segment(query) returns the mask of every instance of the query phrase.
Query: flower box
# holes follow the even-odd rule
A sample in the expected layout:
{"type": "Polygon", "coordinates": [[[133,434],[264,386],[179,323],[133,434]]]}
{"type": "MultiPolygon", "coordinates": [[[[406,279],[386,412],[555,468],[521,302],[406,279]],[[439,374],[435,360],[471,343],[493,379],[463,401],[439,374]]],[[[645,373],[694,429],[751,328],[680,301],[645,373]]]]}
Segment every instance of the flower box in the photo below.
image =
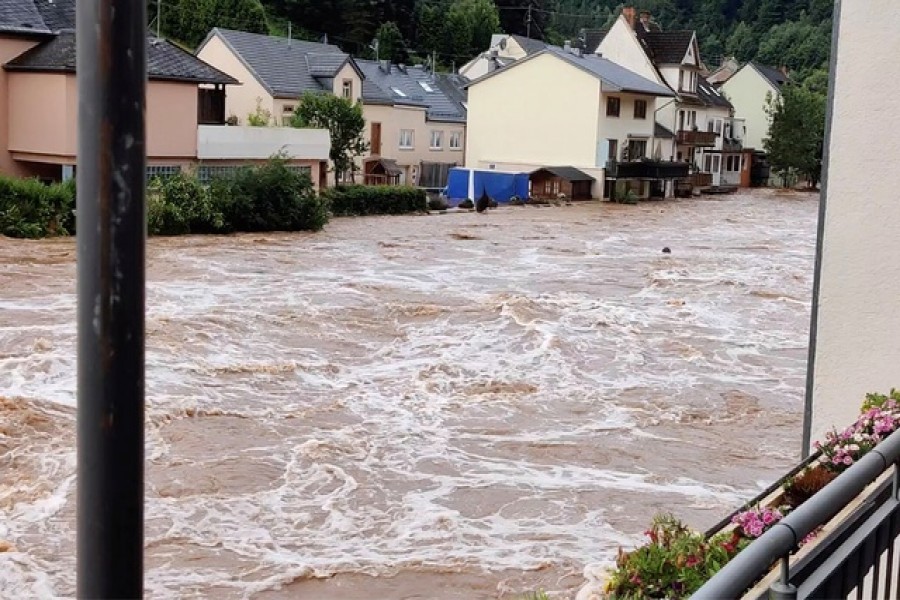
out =
{"type": "MultiPolygon", "coordinates": [[[[585,573],[589,580],[578,595],[578,600],[609,598],[686,598],[747,546],[791,511],[817,493],[889,435],[900,428],[900,392],[891,389],[890,395],[868,394],[856,423],[839,432],[835,430],[827,434],[825,442],[816,444],[817,452],[813,459],[794,470],[749,505],[704,535],[690,530],[672,516],[657,517],[647,532],[650,542],[630,552],[620,550],[615,567],[602,578],[587,568],[585,573]]],[[[866,501],[879,486],[885,486],[892,475],[887,470],[830,520],[801,542],[799,550],[790,557],[791,573],[815,561],[819,552],[845,533],[861,513],[870,509],[866,501]]],[[[742,597],[756,599],[766,597],[770,586],[780,576],[780,565],[773,563],[771,571],[742,597]]]]}

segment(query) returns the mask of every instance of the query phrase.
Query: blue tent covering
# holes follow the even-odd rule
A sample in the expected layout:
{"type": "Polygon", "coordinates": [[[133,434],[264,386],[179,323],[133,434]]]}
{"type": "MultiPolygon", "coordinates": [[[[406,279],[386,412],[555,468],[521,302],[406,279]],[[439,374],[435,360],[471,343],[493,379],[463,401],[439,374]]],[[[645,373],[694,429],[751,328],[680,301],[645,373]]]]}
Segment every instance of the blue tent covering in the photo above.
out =
{"type": "Polygon", "coordinates": [[[527,198],[529,194],[529,175],[525,173],[506,172],[491,170],[474,170],[474,197],[469,197],[469,180],[472,169],[458,168],[450,168],[448,178],[448,185],[444,194],[454,205],[460,201],[467,199],[477,200],[486,192],[489,197],[499,203],[506,203],[514,196],[521,198],[527,198]]]}

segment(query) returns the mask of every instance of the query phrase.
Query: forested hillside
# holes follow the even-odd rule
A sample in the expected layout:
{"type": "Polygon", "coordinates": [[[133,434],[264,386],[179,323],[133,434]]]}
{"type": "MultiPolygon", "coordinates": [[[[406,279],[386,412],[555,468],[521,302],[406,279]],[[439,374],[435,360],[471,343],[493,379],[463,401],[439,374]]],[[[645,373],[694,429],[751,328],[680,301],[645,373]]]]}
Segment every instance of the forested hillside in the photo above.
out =
{"type": "MultiPolygon", "coordinates": [[[[325,38],[358,56],[375,56],[373,40],[379,39],[378,52],[381,58],[422,62],[433,56],[443,68],[459,65],[486,48],[491,34],[499,31],[521,34],[557,43],[576,38],[582,28],[608,27],[624,4],[619,0],[400,0],[162,0],[162,33],[189,46],[197,45],[212,26],[285,34],[290,22],[293,36],[309,39],[325,38]]],[[[663,29],[697,29],[706,63],[714,68],[722,56],[733,55],[742,61],[754,59],[773,65],[785,65],[804,78],[814,70],[826,67],[830,46],[832,0],[636,0],[631,4],[640,9],[648,9],[663,29]]],[[[157,0],[150,0],[149,16],[157,18],[157,0]]]]}

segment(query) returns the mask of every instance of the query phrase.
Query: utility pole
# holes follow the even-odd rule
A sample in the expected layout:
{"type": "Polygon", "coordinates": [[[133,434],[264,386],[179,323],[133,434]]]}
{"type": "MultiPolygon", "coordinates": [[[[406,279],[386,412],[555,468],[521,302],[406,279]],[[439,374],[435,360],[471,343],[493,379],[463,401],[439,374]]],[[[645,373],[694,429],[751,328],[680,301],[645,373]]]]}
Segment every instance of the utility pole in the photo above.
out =
{"type": "Polygon", "coordinates": [[[532,5],[530,2],[527,9],[526,28],[526,37],[531,38],[532,9],[532,5]]]}
{"type": "Polygon", "coordinates": [[[161,14],[162,0],[157,0],[156,33],[156,37],[161,39],[161,14]]]}
{"type": "Polygon", "coordinates": [[[102,600],[143,597],[145,331],[145,223],[147,18],[148,7],[143,0],[79,0],[76,9],[76,71],[78,94],[77,187],[80,199],[77,214],[77,494],[77,597],[102,600]]]}

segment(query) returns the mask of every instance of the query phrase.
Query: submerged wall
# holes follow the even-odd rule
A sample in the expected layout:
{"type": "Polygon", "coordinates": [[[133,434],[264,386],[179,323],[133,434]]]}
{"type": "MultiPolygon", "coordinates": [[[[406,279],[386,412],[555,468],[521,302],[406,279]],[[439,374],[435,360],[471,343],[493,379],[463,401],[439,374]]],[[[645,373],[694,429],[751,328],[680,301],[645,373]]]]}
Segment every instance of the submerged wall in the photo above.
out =
{"type": "Polygon", "coordinates": [[[900,79],[900,38],[897,34],[897,24],[900,20],[900,4],[897,0],[837,1],[835,16],[837,37],[833,68],[832,100],[829,116],[827,171],[820,236],[821,255],[818,274],[818,293],[814,305],[805,444],[818,439],[833,426],[841,428],[855,420],[865,393],[873,391],[888,392],[892,386],[900,388],[900,187],[896,174],[900,156],[900,79]]]}

